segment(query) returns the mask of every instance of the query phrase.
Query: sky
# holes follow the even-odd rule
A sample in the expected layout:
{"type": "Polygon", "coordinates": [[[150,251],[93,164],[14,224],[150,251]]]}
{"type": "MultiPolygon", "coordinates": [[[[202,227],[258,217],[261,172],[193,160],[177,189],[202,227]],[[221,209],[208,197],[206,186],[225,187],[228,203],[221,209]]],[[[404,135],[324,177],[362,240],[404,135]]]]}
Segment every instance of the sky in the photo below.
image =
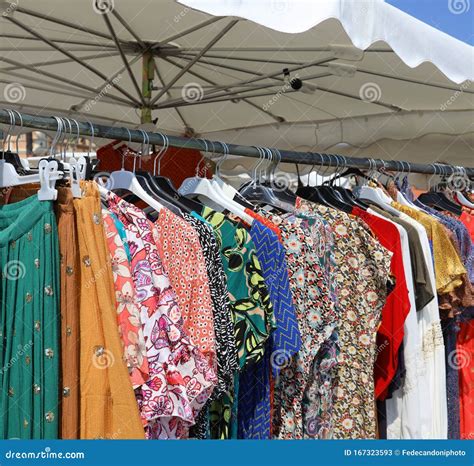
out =
{"type": "Polygon", "coordinates": [[[474,0],[384,0],[388,3],[426,23],[458,39],[471,45],[474,45],[474,0]]]}

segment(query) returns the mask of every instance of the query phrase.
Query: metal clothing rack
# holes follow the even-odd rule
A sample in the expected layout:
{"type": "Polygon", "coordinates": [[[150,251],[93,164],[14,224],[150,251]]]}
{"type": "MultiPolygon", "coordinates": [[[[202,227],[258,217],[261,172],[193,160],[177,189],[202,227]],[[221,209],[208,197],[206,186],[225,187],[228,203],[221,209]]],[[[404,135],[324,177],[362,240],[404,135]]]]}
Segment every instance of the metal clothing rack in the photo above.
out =
{"type": "MultiPolygon", "coordinates": [[[[423,164],[404,161],[349,157],[339,155],[274,149],[270,148],[278,162],[330,167],[341,167],[365,169],[383,169],[396,172],[448,175],[457,173],[474,179],[474,168],[462,167],[439,163],[423,164]]],[[[158,132],[154,133],[120,127],[114,127],[88,122],[77,122],[78,128],[74,119],[71,135],[89,136],[100,138],[163,145],[166,137],[169,146],[181,148],[195,149],[203,151],[247,157],[262,158],[262,152],[258,147],[223,143],[219,141],[212,141],[201,139],[164,135],[158,132]]],[[[21,114],[21,120],[20,126],[41,130],[58,131],[58,121],[53,117],[46,117],[15,112],[16,117],[21,114]]],[[[6,109],[0,109],[0,122],[9,125],[11,121],[11,116],[6,109]]]]}

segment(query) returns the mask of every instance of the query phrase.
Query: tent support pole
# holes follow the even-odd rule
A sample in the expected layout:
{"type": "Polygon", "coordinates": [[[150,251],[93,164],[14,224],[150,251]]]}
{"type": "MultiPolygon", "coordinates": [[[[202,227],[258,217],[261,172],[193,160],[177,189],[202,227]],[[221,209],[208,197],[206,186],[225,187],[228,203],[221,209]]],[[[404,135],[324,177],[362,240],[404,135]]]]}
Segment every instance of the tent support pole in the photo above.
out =
{"type": "MultiPolygon", "coordinates": [[[[474,179],[474,167],[463,168],[441,163],[424,164],[393,160],[385,160],[368,158],[344,157],[339,155],[271,149],[280,162],[306,165],[340,167],[343,159],[343,166],[358,168],[363,170],[381,168],[389,171],[398,172],[430,174],[448,174],[458,173],[474,179]]],[[[211,146],[215,154],[222,154],[226,153],[238,156],[257,158],[261,158],[261,153],[257,147],[232,144],[224,144],[218,141],[208,141],[200,139],[167,135],[167,139],[171,147],[194,149],[206,152],[211,146]]],[[[124,127],[109,126],[87,122],[78,122],[78,128],[80,136],[93,136],[97,138],[112,139],[142,143],[144,138],[143,132],[134,129],[128,130],[124,127]]],[[[23,126],[40,130],[57,131],[58,123],[55,118],[21,113],[23,126]]],[[[161,133],[153,132],[147,132],[150,144],[163,145],[164,137],[161,133]]],[[[0,109],[0,123],[11,125],[11,116],[6,109],[0,109]]]]}
{"type": "Polygon", "coordinates": [[[142,100],[145,102],[141,108],[141,124],[152,123],[152,116],[151,101],[153,84],[154,74],[154,61],[153,52],[150,50],[144,50],[142,58],[142,100]]]}

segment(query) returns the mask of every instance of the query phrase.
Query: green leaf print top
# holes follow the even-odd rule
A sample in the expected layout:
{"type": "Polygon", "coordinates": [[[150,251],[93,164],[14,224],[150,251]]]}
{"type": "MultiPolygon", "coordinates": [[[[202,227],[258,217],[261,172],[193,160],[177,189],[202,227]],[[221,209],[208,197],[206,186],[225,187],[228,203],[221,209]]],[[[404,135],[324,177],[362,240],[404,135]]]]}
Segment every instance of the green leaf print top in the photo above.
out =
{"type": "Polygon", "coordinates": [[[261,359],[264,352],[265,343],[276,326],[273,310],[267,287],[264,281],[260,265],[256,255],[254,243],[249,233],[238,221],[205,206],[200,214],[212,226],[219,246],[226,276],[235,331],[240,367],[242,368],[261,359]]]}

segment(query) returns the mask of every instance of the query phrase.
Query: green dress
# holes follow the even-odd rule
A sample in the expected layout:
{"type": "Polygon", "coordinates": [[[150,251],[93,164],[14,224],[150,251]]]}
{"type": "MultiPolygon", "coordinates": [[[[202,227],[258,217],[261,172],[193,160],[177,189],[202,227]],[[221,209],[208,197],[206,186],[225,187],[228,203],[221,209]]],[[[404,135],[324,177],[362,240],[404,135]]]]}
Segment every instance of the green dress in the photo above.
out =
{"type": "MultiPolygon", "coordinates": [[[[240,368],[244,370],[248,366],[257,362],[263,357],[266,342],[276,325],[269,293],[263,277],[261,267],[257,257],[253,241],[249,233],[238,221],[205,206],[201,213],[202,217],[212,226],[220,249],[223,264],[227,279],[227,284],[233,320],[240,368]]],[[[239,382],[239,375],[235,373],[233,390],[225,394],[223,398],[212,403],[210,411],[211,437],[215,439],[237,438],[237,406],[239,382]]]]}
{"type": "Polygon", "coordinates": [[[0,264],[1,268],[0,325],[0,382],[1,386],[0,407],[0,439],[53,439],[58,437],[59,404],[58,399],[59,357],[59,257],[57,227],[51,201],[39,201],[36,195],[19,202],[0,207],[0,264]]]}

